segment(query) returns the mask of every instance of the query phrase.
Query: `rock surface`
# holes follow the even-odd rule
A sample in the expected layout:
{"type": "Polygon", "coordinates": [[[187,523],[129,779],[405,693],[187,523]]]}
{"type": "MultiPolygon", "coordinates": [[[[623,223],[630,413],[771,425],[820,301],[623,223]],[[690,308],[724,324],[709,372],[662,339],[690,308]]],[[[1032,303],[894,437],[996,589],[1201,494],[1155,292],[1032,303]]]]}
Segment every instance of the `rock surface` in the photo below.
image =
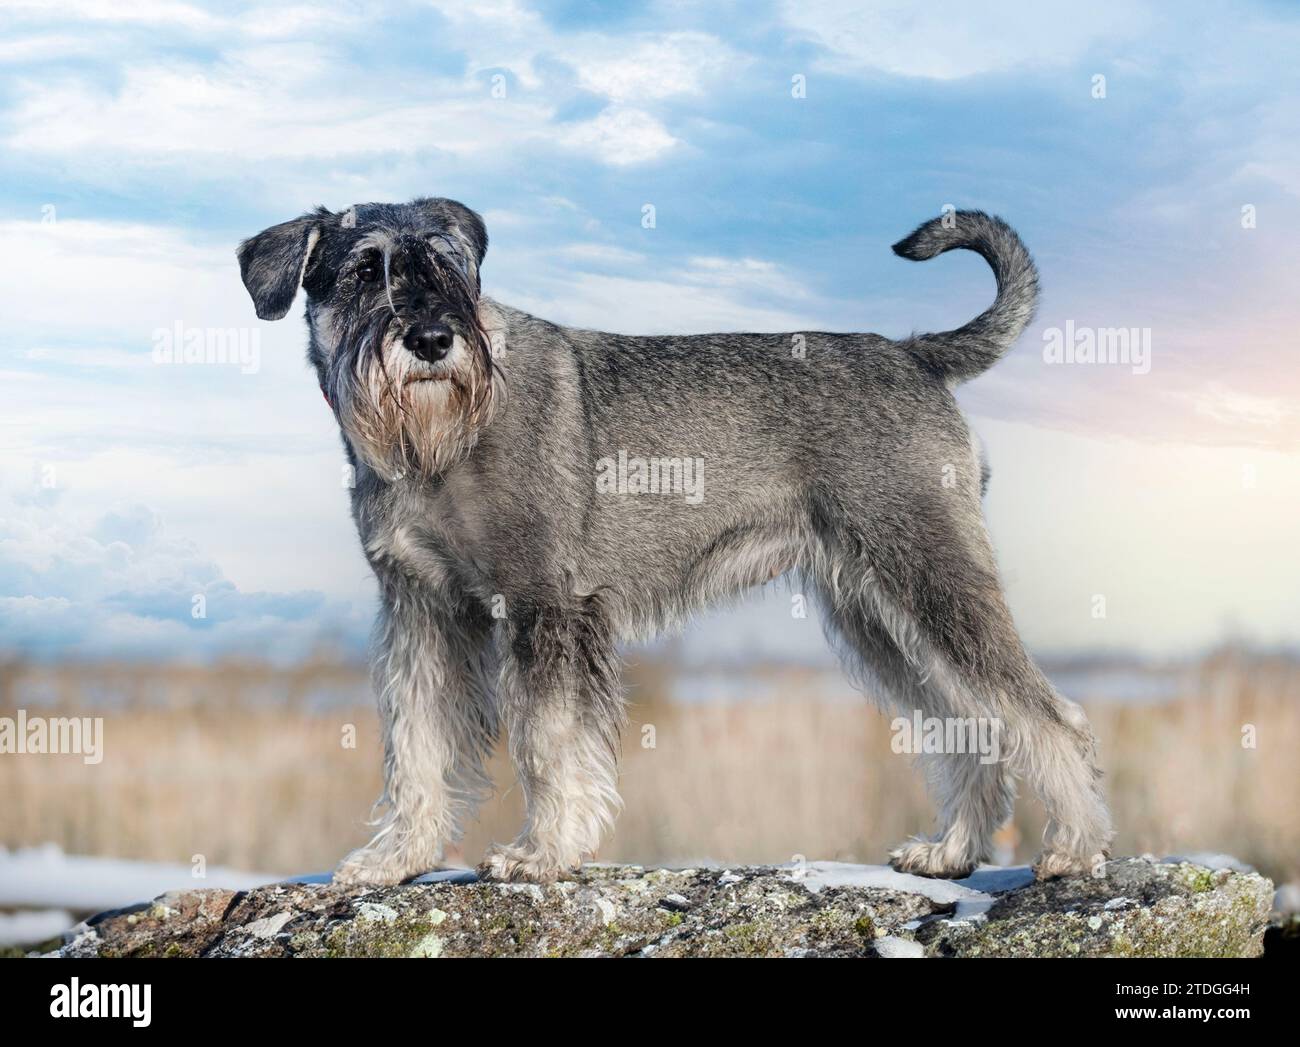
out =
{"type": "Polygon", "coordinates": [[[308,882],[274,884],[243,892],[212,889],[167,893],[152,903],[98,915],[69,932],[57,956],[161,956],[165,957],[342,956],[862,956],[891,958],[973,956],[1258,956],[1271,909],[1272,883],[1257,874],[1140,859],[1117,859],[1106,864],[1102,875],[1035,883],[1026,869],[982,869],[963,881],[926,880],[879,867],[820,862],[793,866],[669,870],[588,864],[571,880],[547,885],[478,883],[471,873],[439,873],[396,887],[361,889],[308,882]]]}

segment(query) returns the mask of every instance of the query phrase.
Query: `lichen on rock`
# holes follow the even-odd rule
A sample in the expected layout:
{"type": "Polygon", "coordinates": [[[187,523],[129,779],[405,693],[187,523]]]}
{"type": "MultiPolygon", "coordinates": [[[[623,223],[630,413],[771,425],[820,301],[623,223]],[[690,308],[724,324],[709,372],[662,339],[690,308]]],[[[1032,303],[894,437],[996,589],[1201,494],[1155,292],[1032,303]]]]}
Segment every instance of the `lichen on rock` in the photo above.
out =
{"type": "Polygon", "coordinates": [[[1109,861],[1100,875],[1037,883],[1023,870],[982,870],[958,883],[909,877],[879,867],[818,863],[812,865],[650,870],[628,865],[586,865],[569,879],[547,885],[480,883],[469,873],[391,887],[353,888],[325,883],[287,882],[241,892],[202,890],[175,892],[148,904],[98,915],[67,934],[59,956],[287,957],[640,956],[870,957],[1021,956],[1257,956],[1269,915],[1272,885],[1257,874],[1135,859],[1109,861]]]}

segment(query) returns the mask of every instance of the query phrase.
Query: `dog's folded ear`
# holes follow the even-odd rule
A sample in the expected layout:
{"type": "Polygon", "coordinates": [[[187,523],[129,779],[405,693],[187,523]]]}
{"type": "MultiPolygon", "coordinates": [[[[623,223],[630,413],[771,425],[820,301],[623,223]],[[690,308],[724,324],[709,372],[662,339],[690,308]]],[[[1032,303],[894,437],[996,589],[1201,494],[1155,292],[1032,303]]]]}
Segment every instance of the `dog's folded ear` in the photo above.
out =
{"type": "Polygon", "coordinates": [[[237,251],[242,280],[252,299],[259,319],[278,320],[286,315],[300,286],[313,249],[320,235],[323,217],[318,211],[274,226],[242,242],[237,251]]]}
{"type": "Polygon", "coordinates": [[[473,256],[476,269],[481,265],[488,246],[488,237],[485,224],[481,216],[476,212],[457,201],[447,200],[446,205],[455,217],[454,229],[466,243],[473,256]]]}
{"type": "Polygon", "coordinates": [[[473,274],[477,283],[479,271],[488,246],[488,237],[484,221],[478,213],[457,201],[445,198],[421,198],[413,201],[413,205],[422,208],[459,240],[464,247],[473,265],[473,274]]]}

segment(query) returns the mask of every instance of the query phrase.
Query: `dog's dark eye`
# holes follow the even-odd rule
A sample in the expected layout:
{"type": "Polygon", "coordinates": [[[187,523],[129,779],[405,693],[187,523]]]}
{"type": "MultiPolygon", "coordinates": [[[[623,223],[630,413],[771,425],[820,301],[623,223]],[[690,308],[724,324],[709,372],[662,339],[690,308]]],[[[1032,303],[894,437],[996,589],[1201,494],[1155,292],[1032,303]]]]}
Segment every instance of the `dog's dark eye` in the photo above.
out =
{"type": "Polygon", "coordinates": [[[378,278],[380,271],[378,264],[373,261],[364,261],[357,269],[357,275],[360,280],[367,283],[373,282],[378,278]]]}

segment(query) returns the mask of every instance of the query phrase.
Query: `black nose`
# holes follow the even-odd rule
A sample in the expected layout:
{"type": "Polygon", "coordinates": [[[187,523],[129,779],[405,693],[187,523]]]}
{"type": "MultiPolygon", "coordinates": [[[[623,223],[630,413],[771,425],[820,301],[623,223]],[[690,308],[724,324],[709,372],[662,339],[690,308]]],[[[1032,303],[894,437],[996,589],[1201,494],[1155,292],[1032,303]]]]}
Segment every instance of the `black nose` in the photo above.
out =
{"type": "Polygon", "coordinates": [[[420,359],[432,363],[442,359],[452,347],[454,335],[450,327],[442,323],[421,323],[410,328],[403,338],[403,343],[407,350],[420,359]]]}

